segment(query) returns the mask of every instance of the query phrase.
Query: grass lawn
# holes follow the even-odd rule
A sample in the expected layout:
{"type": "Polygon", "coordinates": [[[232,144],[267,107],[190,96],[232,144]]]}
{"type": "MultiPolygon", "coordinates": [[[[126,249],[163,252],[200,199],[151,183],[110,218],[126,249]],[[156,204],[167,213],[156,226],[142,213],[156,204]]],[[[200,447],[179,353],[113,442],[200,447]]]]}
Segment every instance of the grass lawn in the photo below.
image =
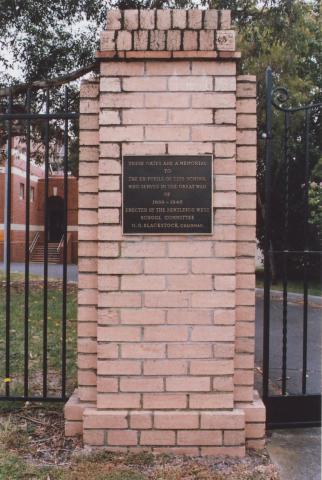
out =
{"type": "MultiPolygon", "coordinates": [[[[315,280],[309,280],[308,287],[309,295],[322,296],[322,282],[315,280]]],[[[296,280],[288,280],[288,292],[299,293],[303,294],[303,282],[296,280]]],[[[256,269],[256,287],[260,288],[264,288],[264,269],[256,269]]],[[[278,282],[271,284],[271,290],[278,290],[283,291],[283,284],[281,280],[276,281],[278,282]]]]}
{"type": "MultiPolygon", "coordinates": [[[[11,280],[11,297],[10,352],[10,395],[23,395],[24,353],[24,319],[25,303],[23,274],[13,274],[11,280]]],[[[29,338],[29,373],[30,395],[38,395],[42,393],[43,365],[43,317],[43,285],[39,277],[31,276],[29,302],[29,326],[28,330],[29,338]]],[[[62,325],[62,287],[60,281],[50,281],[48,291],[48,330],[47,339],[48,345],[47,350],[48,372],[48,394],[58,396],[61,390],[61,374],[60,376],[62,351],[61,345],[62,325]]],[[[68,286],[67,313],[67,384],[70,392],[75,382],[76,368],[76,286],[68,286]]],[[[5,294],[5,282],[2,274],[0,278],[0,376],[1,380],[0,389],[0,396],[5,393],[5,294]]]]}

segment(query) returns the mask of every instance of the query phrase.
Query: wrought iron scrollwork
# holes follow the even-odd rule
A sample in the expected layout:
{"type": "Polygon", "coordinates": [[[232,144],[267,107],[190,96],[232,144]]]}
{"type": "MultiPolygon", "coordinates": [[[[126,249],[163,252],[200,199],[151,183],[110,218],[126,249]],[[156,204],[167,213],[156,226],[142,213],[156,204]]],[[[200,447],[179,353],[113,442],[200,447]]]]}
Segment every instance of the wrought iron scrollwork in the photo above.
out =
{"type": "Polygon", "coordinates": [[[322,106],[322,102],[320,103],[313,103],[297,107],[290,107],[285,105],[289,100],[290,97],[288,89],[284,87],[277,86],[272,89],[271,94],[271,102],[274,107],[279,110],[285,112],[295,112],[303,110],[303,111],[307,110],[311,110],[316,108],[322,106]]]}
{"type": "Polygon", "coordinates": [[[272,91],[272,105],[276,107],[278,109],[284,111],[288,110],[288,108],[283,106],[289,99],[289,92],[287,88],[283,87],[274,87],[272,91]]]}

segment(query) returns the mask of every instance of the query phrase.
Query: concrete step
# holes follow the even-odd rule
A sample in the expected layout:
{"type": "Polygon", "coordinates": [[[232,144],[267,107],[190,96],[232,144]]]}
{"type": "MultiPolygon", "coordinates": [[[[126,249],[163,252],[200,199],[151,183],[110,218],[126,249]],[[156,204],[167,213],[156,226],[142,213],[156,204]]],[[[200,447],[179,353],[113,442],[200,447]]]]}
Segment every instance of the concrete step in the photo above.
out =
{"type": "MultiPolygon", "coordinates": [[[[33,259],[32,258],[32,263],[43,264],[44,264],[44,261],[43,260],[33,259]]],[[[48,264],[55,265],[60,264],[60,262],[58,261],[49,261],[48,259],[48,264]]]]}
{"type": "MultiPolygon", "coordinates": [[[[37,255],[32,255],[33,258],[44,258],[44,255],[42,254],[35,254],[37,255]]],[[[60,255],[48,255],[48,258],[60,258],[60,255]]]]}
{"type": "MultiPolygon", "coordinates": [[[[59,244],[58,242],[49,242],[48,245],[48,263],[51,264],[59,264],[61,259],[60,255],[57,251],[59,244]]],[[[31,256],[31,261],[35,263],[44,263],[45,244],[41,243],[42,244],[37,244],[34,249],[31,256]]]]}
{"type": "MultiPolygon", "coordinates": [[[[42,253],[46,250],[42,248],[40,249],[35,249],[34,248],[33,253],[42,253]]],[[[56,247],[55,249],[48,249],[48,252],[53,253],[57,252],[57,251],[56,247]]]]}

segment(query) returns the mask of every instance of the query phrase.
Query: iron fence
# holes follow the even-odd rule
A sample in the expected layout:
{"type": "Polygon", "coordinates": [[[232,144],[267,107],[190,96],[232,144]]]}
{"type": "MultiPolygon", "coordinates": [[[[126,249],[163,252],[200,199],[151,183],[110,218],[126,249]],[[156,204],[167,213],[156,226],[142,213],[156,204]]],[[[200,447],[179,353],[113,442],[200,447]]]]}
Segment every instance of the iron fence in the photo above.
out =
{"type": "Polygon", "coordinates": [[[0,115],[0,137],[2,146],[6,148],[4,152],[6,166],[5,173],[5,229],[4,236],[5,292],[4,339],[4,390],[0,396],[0,400],[27,401],[63,401],[67,399],[66,386],[66,336],[67,314],[67,257],[68,191],[70,122],[78,119],[79,113],[70,110],[69,90],[67,86],[60,94],[61,109],[53,111],[52,91],[48,88],[41,92],[41,101],[30,88],[24,95],[16,97],[10,92],[9,96],[2,99],[0,115]],[[55,135],[59,134],[62,152],[63,198],[62,224],[63,228],[62,234],[63,252],[61,294],[62,294],[59,337],[61,354],[60,365],[60,391],[52,394],[48,386],[48,363],[49,273],[48,234],[49,230],[48,209],[50,166],[50,147],[52,139],[52,121],[56,122],[55,135]],[[30,360],[32,353],[30,349],[30,270],[31,220],[30,216],[31,190],[31,168],[35,146],[33,135],[33,127],[36,123],[38,134],[38,142],[44,181],[43,210],[43,261],[42,296],[42,359],[41,372],[36,373],[41,383],[35,395],[30,385],[30,360]],[[17,208],[12,192],[13,170],[13,141],[18,136],[23,139],[25,150],[24,166],[25,170],[25,211],[23,227],[24,233],[24,286],[23,317],[23,386],[20,390],[13,381],[12,360],[17,353],[12,350],[12,310],[14,299],[12,292],[12,219],[13,209],[17,208]]]}

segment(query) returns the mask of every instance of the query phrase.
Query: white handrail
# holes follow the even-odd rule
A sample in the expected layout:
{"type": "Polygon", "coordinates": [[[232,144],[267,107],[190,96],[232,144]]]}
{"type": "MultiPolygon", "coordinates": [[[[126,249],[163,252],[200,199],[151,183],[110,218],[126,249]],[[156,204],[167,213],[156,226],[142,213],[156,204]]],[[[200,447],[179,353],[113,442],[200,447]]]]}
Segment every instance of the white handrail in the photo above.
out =
{"type": "Polygon", "coordinates": [[[29,252],[31,255],[38,241],[40,234],[40,232],[37,232],[34,237],[32,242],[29,248],[29,252]]]}
{"type": "Polygon", "coordinates": [[[59,253],[62,247],[64,240],[64,236],[63,234],[57,248],[57,253],[59,253]]]}

